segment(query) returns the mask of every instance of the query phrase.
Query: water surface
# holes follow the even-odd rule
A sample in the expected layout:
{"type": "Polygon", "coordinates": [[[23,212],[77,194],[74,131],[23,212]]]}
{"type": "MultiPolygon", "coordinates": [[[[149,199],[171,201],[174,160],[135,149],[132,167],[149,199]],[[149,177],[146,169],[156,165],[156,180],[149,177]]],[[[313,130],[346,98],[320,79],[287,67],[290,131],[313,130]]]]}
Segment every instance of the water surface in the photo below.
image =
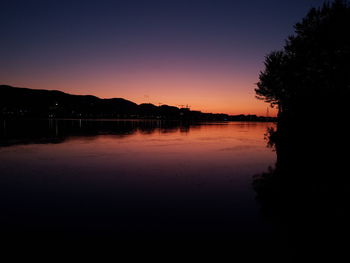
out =
{"type": "Polygon", "coordinates": [[[275,124],[240,122],[184,124],[174,122],[144,121],[125,121],[43,120],[21,122],[3,121],[1,129],[0,152],[0,207],[1,211],[0,230],[3,234],[15,233],[21,235],[44,234],[66,236],[89,236],[100,235],[118,238],[145,238],[168,237],[191,238],[212,236],[229,239],[259,240],[264,239],[271,229],[261,216],[252,185],[252,176],[260,173],[275,162],[275,153],[265,145],[264,135],[267,128],[275,124]]]}

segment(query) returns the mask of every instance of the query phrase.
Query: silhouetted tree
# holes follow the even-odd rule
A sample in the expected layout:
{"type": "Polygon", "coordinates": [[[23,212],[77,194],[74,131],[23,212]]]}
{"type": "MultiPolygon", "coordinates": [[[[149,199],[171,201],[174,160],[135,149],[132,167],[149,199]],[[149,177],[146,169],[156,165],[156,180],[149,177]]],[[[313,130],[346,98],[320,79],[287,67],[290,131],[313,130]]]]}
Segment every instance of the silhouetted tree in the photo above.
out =
{"type": "Polygon", "coordinates": [[[319,116],[344,115],[347,111],[347,101],[350,94],[350,6],[346,1],[337,0],[332,3],[326,3],[320,8],[312,8],[303,20],[295,25],[295,35],[290,36],[287,40],[283,50],[270,53],[265,60],[265,68],[260,74],[256,90],[257,97],[269,103],[273,106],[277,105],[279,110],[279,118],[288,120],[299,119],[305,116],[312,117],[319,116]]]}
{"type": "Polygon", "coordinates": [[[347,2],[338,0],[310,10],[304,19],[295,25],[295,35],[289,37],[282,51],[271,52],[265,59],[265,69],[260,74],[256,91],[257,97],[273,105],[277,105],[279,109],[277,130],[272,129],[268,131],[269,144],[275,147],[277,158],[275,167],[255,178],[253,185],[263,212],[275,223],[294,255],[295,260],[306,253],[314,261],[328,257],[335,261],[339,258],[348,257],[347,243],[342,241],[350,234],[349,222],[350,218],[350,179],[346,172],[348,168],[348,156],[343,153],[349,146],[347,122],[333,120],[347,120],[349,110],[348,103],[350,92],[350,7],[347,2]]]}

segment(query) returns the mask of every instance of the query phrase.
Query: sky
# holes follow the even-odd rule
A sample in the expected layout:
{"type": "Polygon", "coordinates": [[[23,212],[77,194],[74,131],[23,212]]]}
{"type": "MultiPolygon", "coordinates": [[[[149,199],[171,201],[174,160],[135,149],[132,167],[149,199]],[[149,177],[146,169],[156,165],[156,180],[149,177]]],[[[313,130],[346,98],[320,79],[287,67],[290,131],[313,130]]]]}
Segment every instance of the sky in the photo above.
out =
{"type": "MultiPolygon", "coordinates": [[[[311,7],[322,5],[323,0],[185,0],[134,0],[116,1],[99,0],[93,1],[65,0],[27,1],[1,0],[0,17],[0,84],[4,84],[27,88],[59,90],[74,94],[89,94],[104,98],[121,97],[137,103],[169,104],[174,106],[187,105],[193,110],[217,113],[266,115],[268,105],[256,99],[254,90],[266,55],[270,52],[282,48],[287,37],[293,33],[293,25],[302,19],[311,7]]],[[[269,109],[269,116],[274,115],[276,111],[269,109]]]]}

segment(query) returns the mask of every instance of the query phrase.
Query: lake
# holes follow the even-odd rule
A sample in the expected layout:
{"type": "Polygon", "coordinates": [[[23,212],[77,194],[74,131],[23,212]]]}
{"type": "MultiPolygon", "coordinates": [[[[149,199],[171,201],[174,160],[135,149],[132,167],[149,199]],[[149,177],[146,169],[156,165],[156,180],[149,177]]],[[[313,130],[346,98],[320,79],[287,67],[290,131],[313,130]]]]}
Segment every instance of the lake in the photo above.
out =
{"type": "Polygon", "coordinates": [[[175,238],[194,238],[216,237],[254,242],[264,240],[272,232],[272,227],[261,215],[252,185],[254,175],[266,171],[269,166],[273,166],[276,160],[275,154],[264,139],[267,128],[276,125],[272,123],[244,122],[197,123],[188,123],[136,120],[67,120],[1,121],[0,138],[0,207],[1,211],[0,230],[2,235],[32,236],[37,235],[61,237],[106,236],[113,238],[135,238],[146,239],[170,237],[175,238]]]}

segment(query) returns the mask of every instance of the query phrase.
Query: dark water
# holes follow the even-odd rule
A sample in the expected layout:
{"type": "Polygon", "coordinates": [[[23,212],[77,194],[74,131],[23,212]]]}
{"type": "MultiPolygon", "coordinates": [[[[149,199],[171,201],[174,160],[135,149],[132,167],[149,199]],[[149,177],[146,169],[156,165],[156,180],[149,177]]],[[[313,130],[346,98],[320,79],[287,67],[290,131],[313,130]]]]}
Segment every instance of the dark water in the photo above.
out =
{"type": "Polygon", "coordinates": [[[1,212],[0,229],[2,235],[66,237],[83,237],[100,236],[114,238],[138,238],[142,239],[165,238],[214,238],[240,240],[254,243],[268,240],[272,231],[271,227],[261,215],[259,206],[255,199],[256,194],[252,186],[253,176],[262,172],[275,163],[275,154],[271,149],[266,147],[264,136],[268,127],[275,126],[271,123],[246,123],[242,122],[183,124],[175,122],[141,121],[125,121],[44,120],[23,122],[2,121],[0,143],[0,208],[1,212]]]}

